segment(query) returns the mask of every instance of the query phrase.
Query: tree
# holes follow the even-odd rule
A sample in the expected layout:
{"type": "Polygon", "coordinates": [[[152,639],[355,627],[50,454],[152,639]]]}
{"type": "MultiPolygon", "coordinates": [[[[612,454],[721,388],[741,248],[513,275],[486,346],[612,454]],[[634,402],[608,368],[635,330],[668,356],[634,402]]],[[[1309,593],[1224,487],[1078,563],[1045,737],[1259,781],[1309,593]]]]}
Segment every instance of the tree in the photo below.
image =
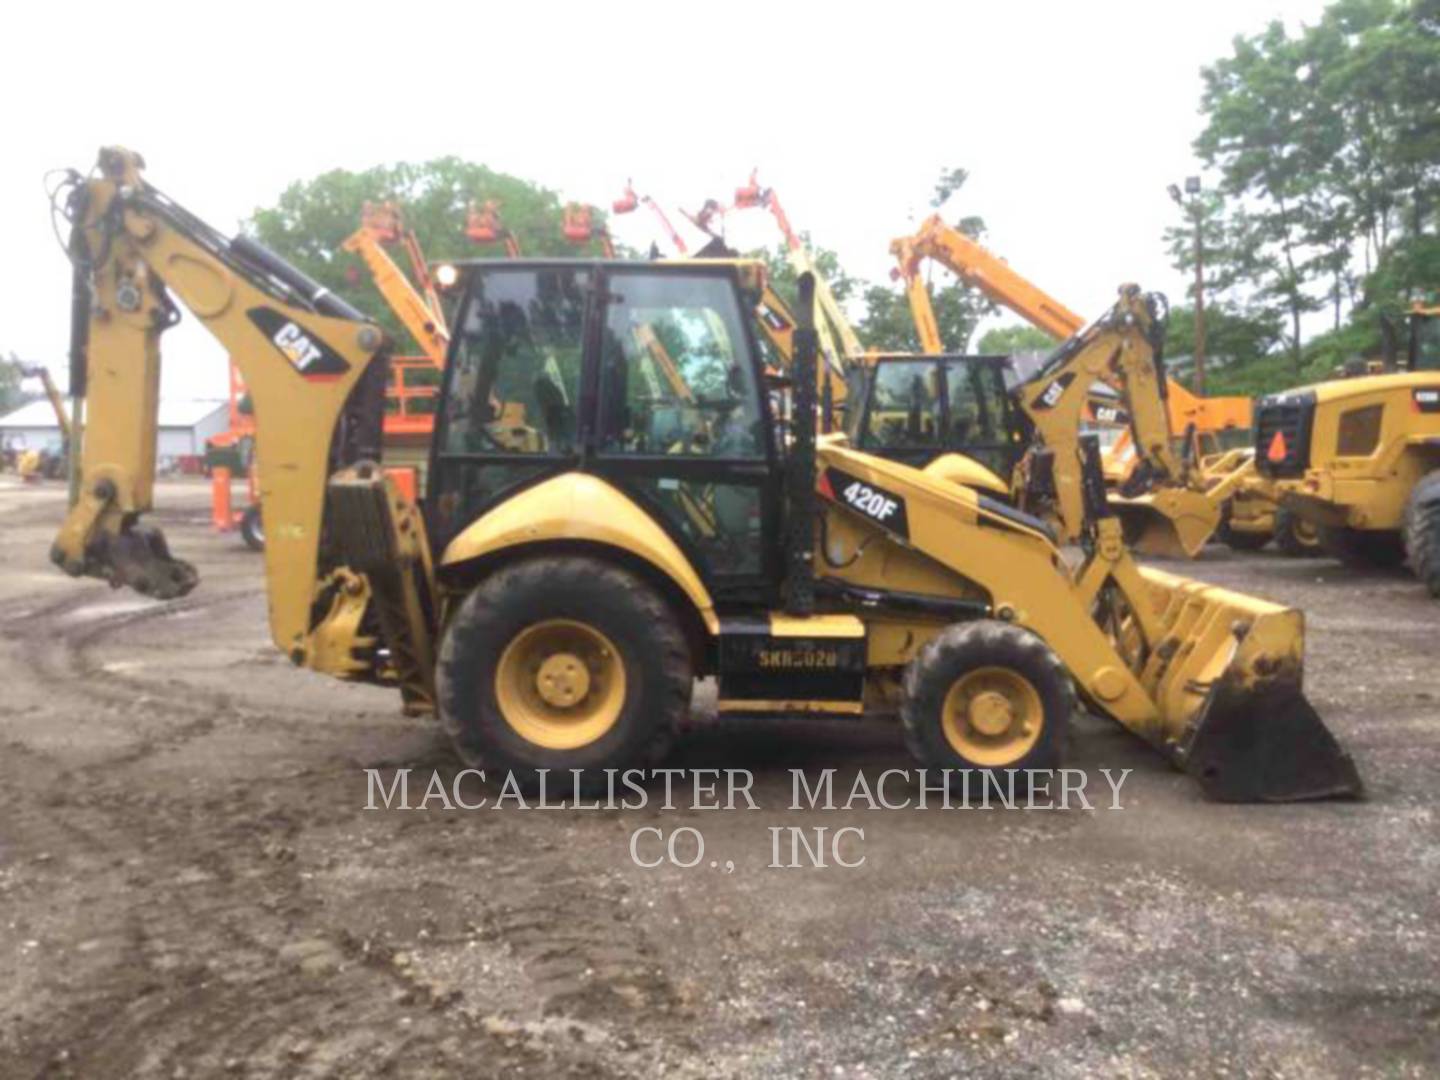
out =
{"type": "MultiPolygon", "coordinates": [[[[1205,305],[1207,367],[1206,371],[1206,393],[1220,393],[1219,387],[1223,372],[1248,367],[1273,352],[1284,340],[1284,314],[1274,308],[1246,310],[1232,303],[1221,302],[1205,305]]],[[[1173,307],[1169,313],[1164,350],[1165,357],[1192,359],[1196,311],[1192,305],[1173,307]]]]}
{"type": "Polygon", "coordinates": [[[464,233],[468,204],[496,199],[506,227],[516,235],[526,255],[574,255],[561,233],[562,203],[556,192],[520,178],[450,156],[425,162],[378,166],[359,172],[338,169],[288,187],[273,206],[256,209],[245,230],[311,276],[379,320],[400,341],[407,339],[398,321],[388,309],[359,260],[341,250],[344,242],[360,225],[364,201],[397,200],[429,261],[439,261],[484,253],[473,248],[464,233]]]}
{"type": "MultiPolygon", "coordinates": [[[[994,306],[977,291],[965,285],[947,271],[927,264],[925,270],[931,303],[941,340],[947,350],[964,353],[981,318],[994,311],[994,306]]],[[[902,289],[892,285],[870,284],[864,291],[866,313],[860,327],[861,338],[869,345],[890,351],[919,352],[921,346],[907,297],[902,289]]],[[[930,201],[931,209],[938,211],[962,189],[968,178],[968,172],[961,167],[943,169],[935,184],[930,201]]],[[[955,228],[978,240],[986,229],[982,217],[972,215],[960,218],[955,228]]]]}
{"type": "Polygon", "coordinates": [[[1276,21],[1256,36],[1236,38],[1232,55],[1203,70],[1205,127],[1194,145],[1200,157],[1221,172],[1223,190],[1235,207],[1226,229],[1249,249],[1253,300],[1279,305],[1288,317],[1287,347],[1297,376],[1303,361],[1301,316],[1327,305],[1336,341],[1349,341],[1345,313],[1368,327],[1379,322],[1363,309],[1375,303],[1392,310],[1418,290],[1435,286],[1426,240],[1435,236],[1440,190],[1440,117],[1433,103],[1440,98],[1440,7],[1432,0],[1336,0],[1314,24],[1292,36],[1276,21]]]}
{"type": "MultiPolygon", "coordinates": [[[[1208,116],[1207,126],[1195,143],[1202,160],[1221,169],[1225,193],[1251,199],[1257,208],[1248,218],[1250,241],[1262,264],[1272,269],[1263,287],[1264,294],[1284,304],[1291,321],[1290,349],[1296,370],[1300,365],[1301,317],[1316,305],[1305,289],[1307,278],[1303,252],[1307,206],[1314,196],[1317,174],[1316,104],[1298,75],[1304,65],[1303,52],[1278,20],[1257,37],[1236,39],[1234,55],[1202,71],[1205,87],[1201,106],[1208,116]]],[[[1327,139],[1333,126],[1324,125],[1327,139]]]]}
{"type": "Polygon", "coordinates": [[[979,340],[977,350],[980,354],[993,355],[1012,355],[1029,352],[1050,353],[1058,342],[1047,333],[1031,325],[1016,324],[989,329],[979,340]]]}
{"type": "MultiPolygon", "coordinates": [[[[817,272],[826,282],[837,300],[843,303],[854,295],[860,283],[843,269],[837,254],[832,250],[814,245],[808,232],[803,232],[800,237],[817,272]]],[[[759,256],[765,261],[770,281],[778,293],[788,300],[797,294],[798,276],[790,259],[789,250],[782,244],[775,248],[764,251],[759,256]]]]}
{"type": "Polygon", "coordinates": [[[22,386],[21,363],[19,356],[12,351],[9,355],[8,360],[0,359],[0,414],[7,414],[29,401],[31,396],[26,394],[22,386]]]}

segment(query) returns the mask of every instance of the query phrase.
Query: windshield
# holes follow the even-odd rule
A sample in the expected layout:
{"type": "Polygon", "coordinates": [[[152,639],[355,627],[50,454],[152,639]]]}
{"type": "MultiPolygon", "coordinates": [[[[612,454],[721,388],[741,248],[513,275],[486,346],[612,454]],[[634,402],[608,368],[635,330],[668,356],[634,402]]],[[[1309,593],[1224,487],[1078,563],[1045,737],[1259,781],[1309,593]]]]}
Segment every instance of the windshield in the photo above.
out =
{"type": "Polygon", "coordinates": [[[1005,381],[1011,369],[1006,358],[991,356],[936,356],[932,357],[879,357],[860,374],[852,373],[847,400],[847,432],[856,447],[921,465],[945,452],[960,452],[1007,476],[1022,443],[1005,381]]]}
{"type": "Polygon", "coordinates": [[[1412,320],[1412,371],[1440,371],[1440,315],[1413,315],[1412,320]]]}
{"type": "Polygon", "coordinates": [[[938,448],[940,444],[941,414],[940,364],[935,360],[896,361],[884,360],[876,364],[872,378],[872,393],[865,412],[859,443],[861,447],[875,449],[938,448]]]}

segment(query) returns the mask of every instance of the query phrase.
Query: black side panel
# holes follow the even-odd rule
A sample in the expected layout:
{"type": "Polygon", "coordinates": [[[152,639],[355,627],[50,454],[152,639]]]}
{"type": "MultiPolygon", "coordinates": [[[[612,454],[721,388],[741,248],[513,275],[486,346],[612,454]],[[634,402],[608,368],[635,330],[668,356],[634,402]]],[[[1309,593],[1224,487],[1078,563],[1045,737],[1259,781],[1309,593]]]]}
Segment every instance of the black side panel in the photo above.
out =
{"type": "Polygon", "coordinates": [[[730,700],[797,700],[860,701],[863,691],[866,654],[865,638],[772,637],[768,619],[722,619],[719,646],[720,698],[730,700]]]}

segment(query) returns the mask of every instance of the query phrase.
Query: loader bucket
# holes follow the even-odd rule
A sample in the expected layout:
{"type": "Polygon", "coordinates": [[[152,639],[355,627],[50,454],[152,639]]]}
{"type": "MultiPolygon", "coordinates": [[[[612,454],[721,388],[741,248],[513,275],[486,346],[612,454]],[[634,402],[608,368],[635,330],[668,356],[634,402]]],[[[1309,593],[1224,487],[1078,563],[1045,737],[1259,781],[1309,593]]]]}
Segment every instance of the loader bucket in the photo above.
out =
{"type": "Polygon", "coordinates": [[[1200,552],[1220,525],[1221,505],[1202,493],[1176,487],[1133,498],[1110,496],[1108,504],[1120,517],[1127,544],[1138,553],[1171,558],[1193,558],[1200,552]]]}
{"type": "Polygon", "coordinates": [[[1147,567],[1139,569],[1152,598],[1160,635],[1138,672],[1160,709],[1161,743],[1180,767],[1196,777],[1208,797],[1222,802],[1279,802],[1363,795],[1363,786],[1354,763],[1332,735],[1302,692],[1304,620],[1302,612],[1147,567]]]}

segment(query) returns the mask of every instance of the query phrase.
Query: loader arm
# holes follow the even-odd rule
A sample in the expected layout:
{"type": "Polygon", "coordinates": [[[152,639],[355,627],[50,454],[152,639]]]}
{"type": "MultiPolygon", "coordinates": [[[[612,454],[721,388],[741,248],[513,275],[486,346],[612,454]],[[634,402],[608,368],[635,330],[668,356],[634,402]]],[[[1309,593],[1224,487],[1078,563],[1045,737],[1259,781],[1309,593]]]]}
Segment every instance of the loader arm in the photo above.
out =
{"type": "Polygon", "coordinates": [[[407,704],[429,692],[429,555],[419,515],[369,461],[379,461],[388,343],[380,327],[279,258],[246,238],[228,239],[164,196],[143,178],[140,156],[112,147],[102,151],[96,172],[88,179],[72,173],[67,201],[75,288],[72,329],[72,387],[85,398],[87,421],[79,499],[60,528],[51,557],[71,575],[94,575],[163,599],[185,594],[198,582],[193,567],[171,556],[160,532],[139,523],[153,503],[161,334],[180,318],[172,297],[192,312],[229,351],[254,403],[255,449],[266,538],[265,562],[271,637],[295,662],[345,677],[412,682],[407,704]],[[393,618],[381,644],[367,610],[385,624],[393,618]]]}

